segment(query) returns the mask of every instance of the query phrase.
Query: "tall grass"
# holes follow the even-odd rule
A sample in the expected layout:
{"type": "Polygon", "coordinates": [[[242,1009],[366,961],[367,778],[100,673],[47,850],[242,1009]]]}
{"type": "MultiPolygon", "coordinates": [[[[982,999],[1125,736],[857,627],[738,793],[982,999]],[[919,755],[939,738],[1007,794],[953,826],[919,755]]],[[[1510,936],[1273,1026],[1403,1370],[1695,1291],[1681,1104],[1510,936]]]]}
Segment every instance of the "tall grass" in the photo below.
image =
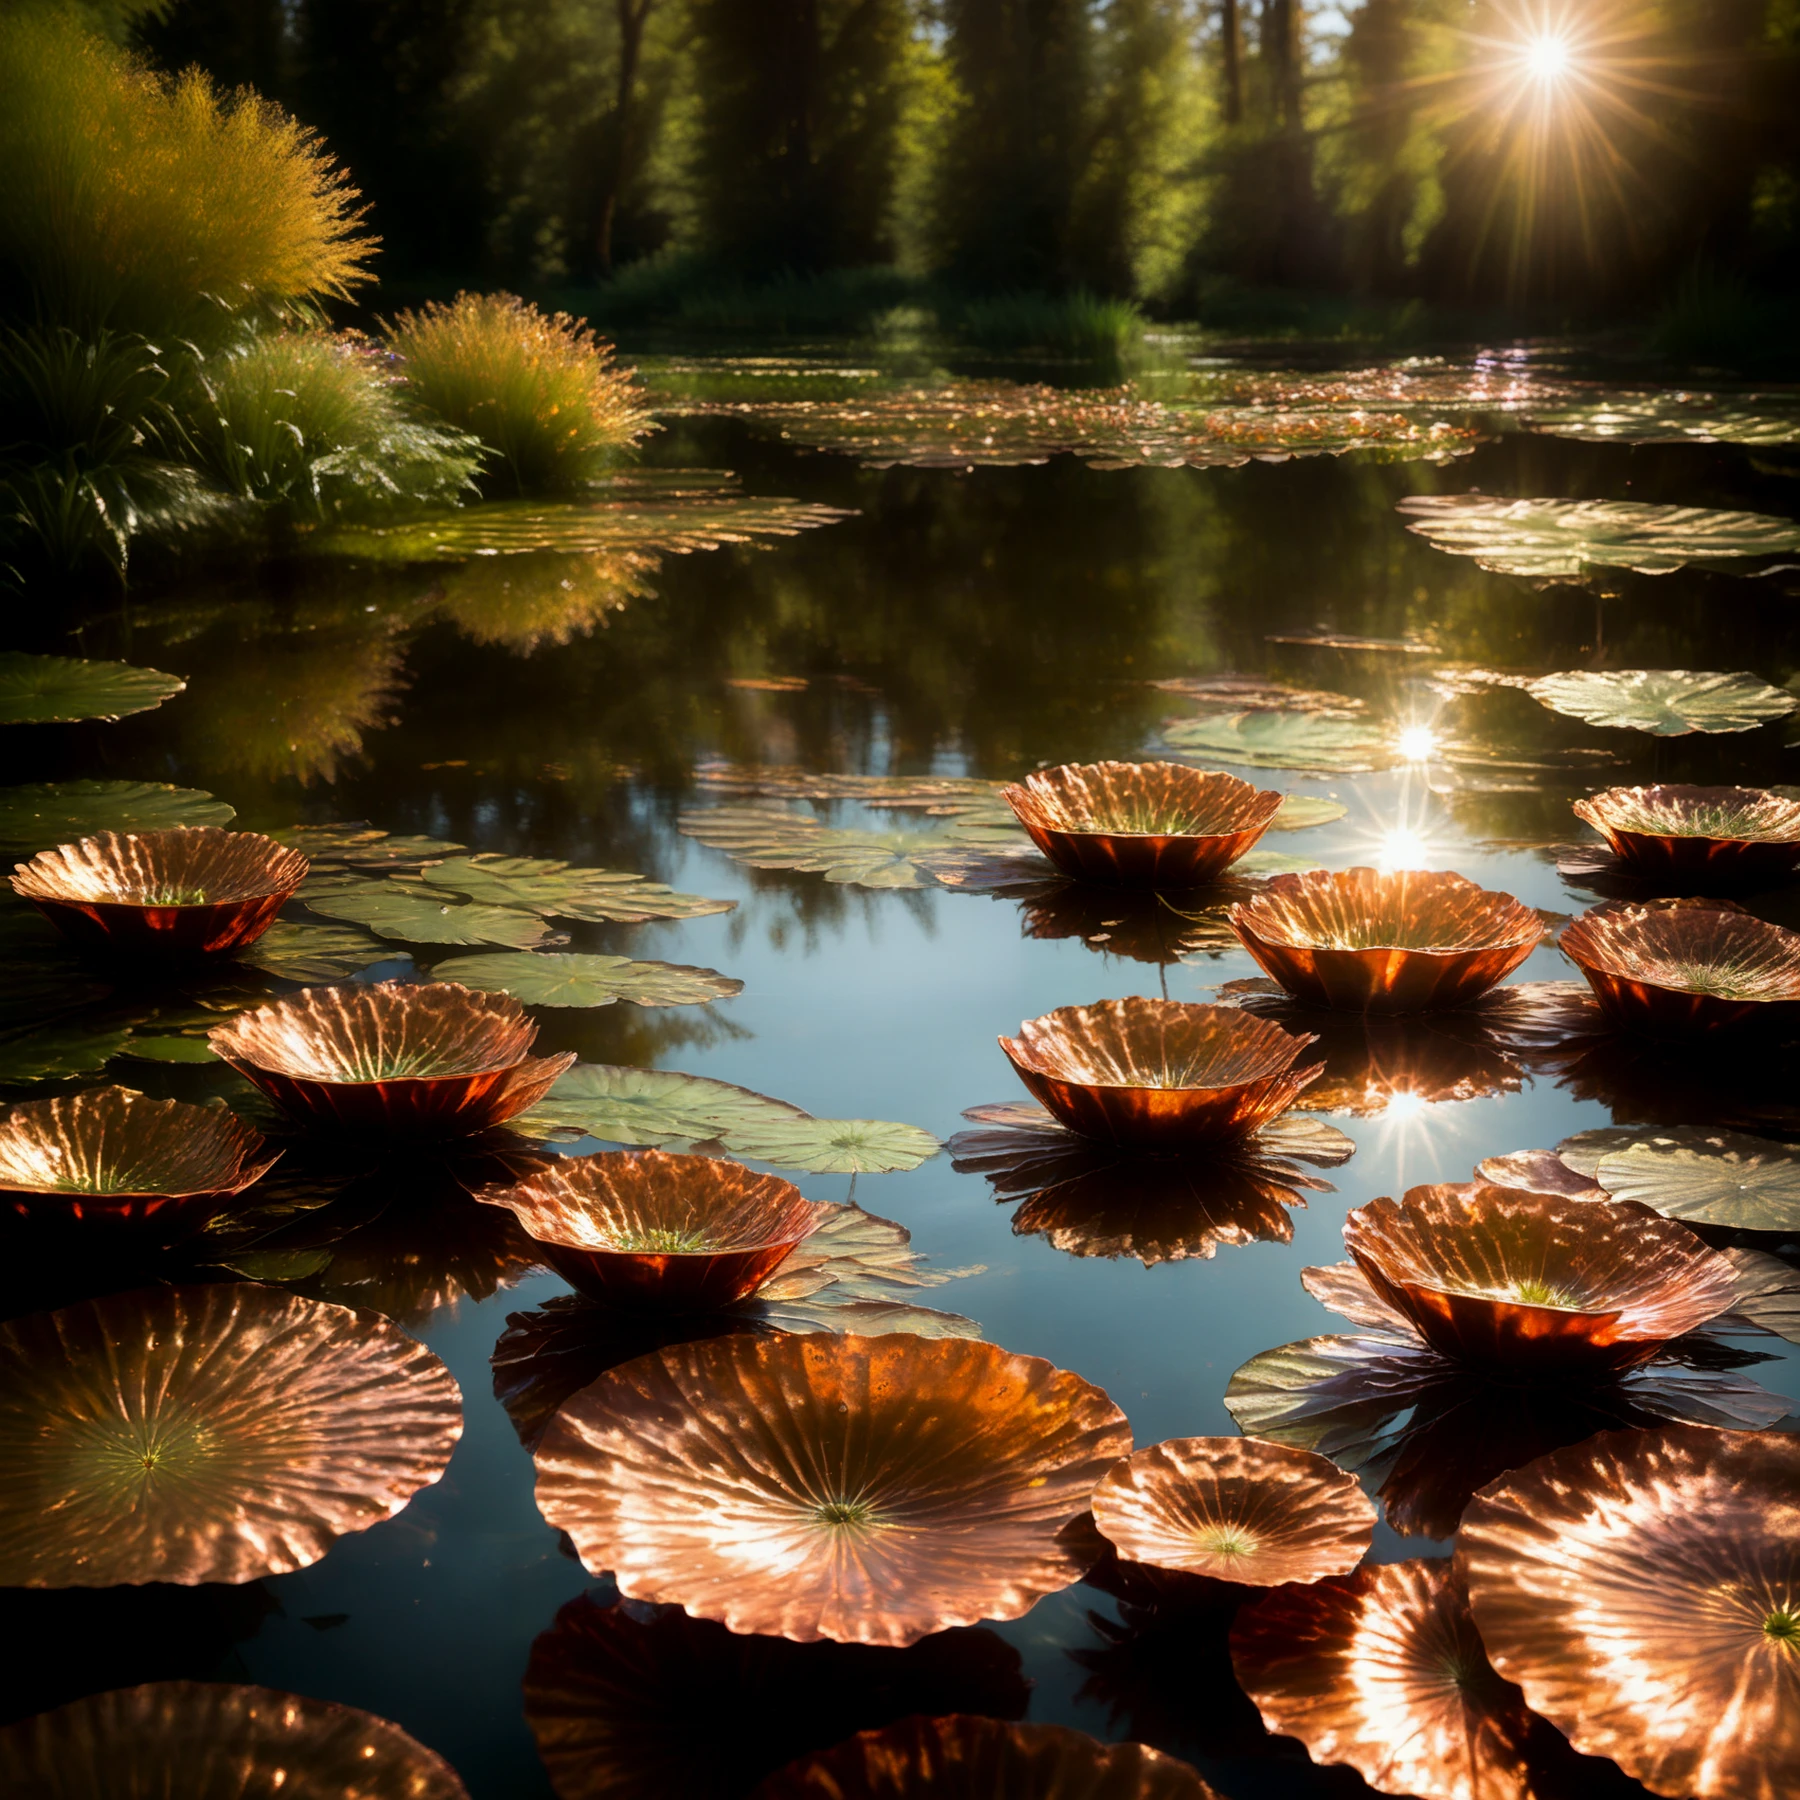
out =
{"type": "Polygon", "coordinates": [[[197,71],[167,81],[85,27],[71,10],[14,3],[0,17],[0,308],[91,333],[104,328],[218,339],[239,315],[278,313],[321,297],[345,295],[366,277],[373,241],[362,231],[355,192],[314,135],[270,103],[247,92],[224,97],[197,71]]]}
{"type": "Polygon", "coordinates": [[[652,429],[642,397],[629,372],[612,363],[612,346],[566,314],[547,315],[511,295],[460,295],[452,304],[434,303],[400,316],[387,329],[417,399],[450,424],[479,438],[494,458],[483,487],[522,496],[578,493],[605,472],[620,452],[652,429]]]}
{"type": "Polygon", "coordinates": [[[1032,350],[1077,357],[1116,357],[1142,340],[1145,320],[1131,301],[1100,297],[1084,289],[1059,296],[1021,291],[965,302],[954,321],[960,335],[980,348],[1007,351],[1032,350]]]}
{"type": "Polygon", "coordinates": [[[483,452],[477,440],[426,417],[375,348],[353,337],[304,330],[270,334],[235,352],[208,358],[198,371],[199,394],[188,416],[198,462],[229,492],[305,518],[321,518],[407,500],[452,502],[472,490],[483,452]]]}

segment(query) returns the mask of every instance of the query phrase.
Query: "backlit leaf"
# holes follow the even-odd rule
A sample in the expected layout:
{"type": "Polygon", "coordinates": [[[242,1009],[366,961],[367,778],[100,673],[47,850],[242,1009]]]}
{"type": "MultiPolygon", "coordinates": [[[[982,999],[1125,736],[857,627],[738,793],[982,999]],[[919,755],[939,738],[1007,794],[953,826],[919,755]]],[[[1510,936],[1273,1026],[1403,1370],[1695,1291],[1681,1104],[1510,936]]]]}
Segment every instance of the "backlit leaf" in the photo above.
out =
{"type": "Polygon", "coordinates": [[[1692,442],[1774,446],[1800,442],[1800,413],[1773,396],[1750,395],[1741,397],[1664,392],[1642,395],[1624,395],[1532,415],[1529,428],[1535,432],[1586,442],[1619,442],[1635,444],[1692,442]]]}
{"type": "Polygon", "coordinates": [[[1331,823],[1347,816],[1348,808],[1341,802],[1315,795],[1287,794],[1267,829],[1278,832],[1288,832],[1309,829],[1331,823]]]}
{"type": "Polygon", "coordinates": [[[157,670],[117,662],[0,652],[0,724],[113,719],[150,710],[184,689],[186,680],[157,670]]]}
{"type": "Polygon", "coordinates": [[[379,936],[408,943],[487,945],[526,950],[550,939],[549,927],[532,914],[506,907],[457,903],[416,885],[404,885],[391,881],[365,881],[321,893],[307,892],[303,896],[309,909],[326,917],[363,925],[379,936]]]}
{"type": "Polygon", "coordinates": [[[597,954],[520,953],[462,957],[437,965],[432,972],[436,979],[458,982],[467,987],[510,994],[528,1006],[591,1008],[623,1000],[646,1006],[696,1004],[741,993],[744,983],[707,968],[597,954]]]}
{"type": "Polygon", "coordinates": [[[1527,691],[1548,709],[1598,726],[1635,730],[1658,736],[1746,732],[1795,711],[1800,697],[1770,685],[1749,674],[1672,670],[1565,671],[1528,682],[1527,691]]]}
{"type": "Polygon", "coordinates": [[[235,816],[234,808],[203,791],[153,783],[85,780],[0,788],[0,848],[35,851],[105,831],[147,831],[181,826],[228,825],[235,816]]]}
{"type": "Polygon", "coordinates": [[[1349,773],[1389,767],[1400,759],[1382,732],[1372,723],[1308,714],[1263,711],[1182,719],[1164,728],[1164,741],[1173,748],[1244,766],[1349,773]]]}

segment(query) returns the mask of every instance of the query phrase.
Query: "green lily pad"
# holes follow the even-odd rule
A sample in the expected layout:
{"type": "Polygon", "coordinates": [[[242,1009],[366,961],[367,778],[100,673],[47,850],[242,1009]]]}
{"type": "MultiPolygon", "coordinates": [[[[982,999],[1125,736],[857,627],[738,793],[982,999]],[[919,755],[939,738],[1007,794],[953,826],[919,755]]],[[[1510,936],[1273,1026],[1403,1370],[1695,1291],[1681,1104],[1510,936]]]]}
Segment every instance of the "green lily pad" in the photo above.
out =
{"type": "Polygon", "coordinates": [[[717,762],[700,764],[694,771],[696,785],[706,793],[741,799],[762,798],[789,801],[850,801],[876,809],[919,813],[931,816],[974,818],[1005,825],[1016,821],[1000,794],[1002,783],[973,778],[938,776],[880,776],[813,772],[788,765],[742,765],[717,762]]]}
{"type": "Polygon", "coordinates": [[[185,679],[156,670],[118,662],[0,652],[0,724],[110,720],[153,709],[186,687],[185,679]]]}
{"type": "Polygon", "coordinates": [[[421,872],[425,887],[489,906],[514,908],[541,916],[600,923],[626,923],[705,916],[730,911],[736,902],[680,893],[633,873],[581,867],[550,860],[487,854],[433,863],[421,872]]]}
{"type": "Polygon", "coordinates": [[[55,1081],[96,1073],[123,1051],[130,1037],[130,1027],[115,1020],[98,1021],[75,1018],[36,1028],[0,1035],[0,1085],[55,1081]]]}
{"type": "Polygon", "coordinates": [[[524,953],[461,957],[434,967],[433,978],[511,995],[527,1006],[589,1008],[626,1000],[644,1006],[696,1004],[741,993],[744,983],[710,969],[613,955],[524,953]]]}
{"type": "Polygon", "coordinates": [[[1800,442],[1800,413],[1759,396],[1745,396],[1746,404],[1734,405],[1727,399],[1708,394],[1662,394],[1622,396],[1533,415],[1528,424],[1532,431],[1578,441],[1640,444],[1698,442],[1770,447],[1800,442]]]}
{"type": "Polygon", "coordinates": [[[278,920],[252,945],[236,954],[236,961],[282,979],[299,982],[330,981],[356,975],[375,963],[404,957],[405,953],[365,932],[346,925],[278,920]]]}
{"type": "Polygon", "coordinates": [[[358,924],[385,938],[408,943],[458,945],[494,945],[524,951],[551,939],[549,928],[535,915],[508,907],[459,903],[415,884],[401,884],[390,880],[358,882],[302,895],[308,909],[325,917],[358,924]]]}
{"type": "Polygon", "coordinates": [[[804,1116],[792,1119],[770,1119],[733,1127],[724,1134],[724,1144],[735,1154],[782,1168],[817,1173],[891,1172],[914,1169],[942,1148],[937,1138],[920,1128],[897,1122],[865,1120],[833,1120],[804,1116]]]}
{"type": "Polygon", "coordinates": [[[1800,551],[1800,523],[1770,515],[1627,502],[1532,499],[1509,500],[1479,495],[1413,497],[1399,503],[1398,510],[1411,517],[1408,529],[1428,539],[1437,549],[1473,558],[1482,569],[1534,579],[1579,580],[1595,568],[1619,568],[1645,574],[1665,574],[1692,564],[1729,564],[1800,551]]]}
{"type": "Polygon", "coordinates": [[[1363,772],[1392,766],[1400,757],[1380,729],[1368,722],[1301,713],[1256,711],[1208,716],[1175,722],[1164,729],[1164,741],[1172,747],[1243,766],[1346,773],[1363,772]]]}
{"type": "Polygon", "coordinates": [[[678,1072],[609,1065],[578,1063],[559,1078],[544,1101],[511,1124],[528,1135],[546,1137],[571,1130],[610,1142],[653,1147],[676,1143],[710,1142],[735,1129],[773,1120],[806,1119],[802,1109],[731,1084],[678,1072]]]}
{"type": "Polygon", "coordinates": [[[1348,808],[1343,803],[1319,796],[1288,794],[1283,801],[1267,829],[1277,832],[1289,832],[1310,829],[1334,822],[1347,816],[1348,808]]]}
{"type": "Polygon", "coordinates": [[[235,816],[234,808],[203,791],[153,783],[84,780],[61,783],[37,784],[0,789],[0,849],[36,851],[105,831],[146,831],[183,826],[227,826],[235,816]]]}
{"type": "Polygon", "coordinates": [[[1263,877],[1288,873],[1303,873],[1325,867],[1321,857],[1271,850],[1255,849],[1239,858],[1231,867],[1233,875],[1244,877],[1263,877]]]}
{"type": "Polygon", "coordinates": [[[297,1249],[298,1250],[246,1251],[213,1265],[242,1276],[245,1280],[273,1284],[306,1280],[324,1271],[333,1260],[333,1252],[322,1249],[297,1249]]]}
{"type": "Polygon", "coordinates": [[[302,852],[317,866],[339,866],[367,870],[416,869],[420,864],[458,855],[465,847],[450,841],[421,836],[398,836],[357,821],[291,827],[270,834],[278,841],[302,852]]]}
{"type": "Polygon", "coordinates": [[[1800,1149],[1742,1134],[1691,1128],[1641,1135],[1638,1141],[1601,1156],[1591,1177],[1617,1200],[1638,1202],[1667,1217],[1686,1222],[1765,1232],[1800,1232],[1800,1149]]]}
{"type": "Polygon", "coordinates": [[[1772,686],[1747,673],[1726,673],[1679,670],[1564,671],[1528,682],[1525,689],[1548,709],[1602,727],[1629,729],[1663,737],[1702,733],[1735,733],[1753,730],[1800,707],[1800,696],[1772,686]]]}
{"type": "Polygon", "coordinates": [[[171,1064],[216,1064],[218,1060],[212,1051],[206,1037],[181,1034],[142,1035],[133,1033],[119,1053],[127,1058],[171,1064]]]}

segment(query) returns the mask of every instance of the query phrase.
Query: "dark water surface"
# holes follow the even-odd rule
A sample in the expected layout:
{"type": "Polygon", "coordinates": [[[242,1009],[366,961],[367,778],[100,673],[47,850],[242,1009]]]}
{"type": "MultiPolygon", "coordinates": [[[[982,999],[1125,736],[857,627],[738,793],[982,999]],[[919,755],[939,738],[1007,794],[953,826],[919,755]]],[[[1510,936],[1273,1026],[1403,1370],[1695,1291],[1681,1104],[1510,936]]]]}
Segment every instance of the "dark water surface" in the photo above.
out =
{"type": "MultiPolygon", "coordinates": [[[[744,980],[742,996],[703,1007],[545,1014],[541,1046],[689,1071],[775,1094],[821,1116],[904,1120],[949,1139],[967,1106],[1021,1097],[994,1038],[1055,1006],[1139,993],[1206,1001],[1216,984],[1258,973],[1243,952],[1138,960],[1106,910],[936,889],[878,891],[799,873],[750,871],[676,831],[699,764],[719,759],[828,771],[1013,777],[1042,763],[1142,755],[1190,704],[1150,681],[1233,670],[1363,697],[1378,717],[1487,754],[1352,776],[1237,769],[1265,785],[1342,799],[1347,818],[1266,844],[1338,867],[1379,859],[1396,829],[1417,834],[1411,863],[1451,869],[1565,915],[1595,899],[1565,886],[1544,846],[1577,836],[1568,798],[1600,786],[1655,779],[1784,781],[1800,767],[1781,730],[1664,741],[1557,718],[1505,686],[1452,696],[1431,681],[1448,664],[1531,671],[1599,666],[1750,670],[1779,685],[1800,665],[1790,576],[1684,571],[1538,588],[1440,551],[1407,530],[1395,502],[1420,491],[1629,500],[1794,513],[1800,455],[1721,444],[1595,445],[1505,430],[1452,463],[1387,462],[1365,453],[1226,468],[1092,468],[1065,454],[1036,467],[880,468],[782,443],[752,419],[686,417],[652,445],[656,465],[737,470],[749,490],[854,510],[797,537],[622,566],[554,556],[412,566],[295,561],[143,593],[82,633],[79,654],[120,655],[189,677],[186,694],[134,720],[15,732],[10,781],[122,776],[210,789],[251,828],[350,818],[500,851],[629,869],[738,906],[685,923],[577,928],[575,946],[711,967],[744,980]],[[1431,642],[1430,656],[1271,642],[1320,632],[1431,642]],[[556,643],[558,610],[598,626],[556,643]]],[[[446,1360],[462,1388],[468,1425],[446,1477],[390,1523],[340,1541],[316,1567],[241,1590],[7,1594],[0,1606],[22,1664],[13,1712],[126,1682],[189,1672],[342,1700],[395,1721],[449,1758],[478,1800],[547,1795],[519,1694],[530,1645],[574,1595],[611,1595],[562,1550],[533,1505],[531,1463],[493,1393],[488,1357],[507,1320],[565,1290],[541,1271],[488,1292],[478,1253],[434,1239],[428,1211],[377,1250],[360,1302],[386,1306],[446,1360]]],[[[1330,1115],[1358,1150],[1292,1217],[1292,1237],[1159,1264],[1072,1254],[1012,1229],[1013,1207],[943,1153],[909,1173],[857,1177],[855,1200],[907,1226],[935,1267],[980,1267],[923,1297],[978,1320],[988,1340],[1080,1372],[1125,1408],[1138,1441],[1236,1430],[1221,1401],[1232,1370],[1263,1349],[1346,1327],[1302,1291],[1300,1269],[1339,1260],[1345,1210],[1418,1182],[1467,1179],[1475,1161],[1616,1121],[1724,1118],[1733,1097],[1603,1069],[1563,1082],[1546,1069],[1503,1090],[1330,1115]]],[[[1192,1758],[1228,1796],[1352,1794],[1361,1781],[1251,1736],[1231,1706],[1219,1628],[1119,1626],[1120,1602],[1085,1583],[994,1629],[1031,1683],[1028,1717],[1147,1740],[1192,1758]]],[[[691,1690],[676,1709],[694,1733],[733,1728],[730,1696],[691,1690]]],[[[207,1072],[119,1064],[109,1077],[198,1095],[207,1072]]],[[[1800,1398],[1800,1355],[1772,1339],[1755,1379],[1800,1398]]],[[[1416,1043],[1406,1084],[1428,1092],[1448,1052],[1416,1043]]],[[[1514,979],[1562,980],[1576,972],[1547,946],[1514,979]]],[[[1444,1553],[1381,1526],[1377,1558],[1444,1553]]],[[[895,817],[841,804],[830,820],[894,830],[895,817]]],[[[810,1197],[845,1200],[849,1177],[803,1176],[810,1197]]]]}

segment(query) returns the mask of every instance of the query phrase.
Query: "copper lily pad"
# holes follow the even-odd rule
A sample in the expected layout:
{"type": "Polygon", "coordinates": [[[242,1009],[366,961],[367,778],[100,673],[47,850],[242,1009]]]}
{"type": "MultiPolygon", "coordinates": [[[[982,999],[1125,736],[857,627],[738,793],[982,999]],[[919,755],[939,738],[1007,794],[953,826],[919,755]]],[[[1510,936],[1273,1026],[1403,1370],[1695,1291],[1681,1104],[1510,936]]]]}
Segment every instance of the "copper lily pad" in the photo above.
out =
{"type": "Polygon", "coordinates": [[[1107,1474],[1095,1489],[1092,1503],[1096,1526],[1127,1560],[1253,1586],[1312,1581],[1353,1570],[1371,1546],[1376,1512],[1356,1481],[1319,1454],[1251,1439],[1204,1437],[1170,1440],[1139,1451],[1107,1474]]]}
{"type": "Polygon", "coordinates": [[[254,1285],[140,1289],[0,1325],[0,1504],[9,1523],[0,1538],[0,1584],[47,1587],[247,1581],[316,1563],[337,1538],[386,1520],[442,1475],[463,1426],[457,1386],[439,1359],[387,1321],[254,1285]]]}
{"type": "Polygon", "coordinates": [[[1411,1188],[1402,1202],[1381,1198],[1347,1215],[1345,1243],[1380,1300],[1396,1310],[1439,1352],[1469,1366],[1521,1375],[1600,1374],[1647,1361],[1666,1343],[1731,1309],[1734,1290],[1731,1266],[1682,1227],[1632,1208],[1473,1184],[1411,1188]]]}
{"type": "Polygon", "coordinates": [[[940,1718],[915,1717],[881,1731],[863,1733],[843,1745],[792,1764],[757,1788],[754,1800],[962,1800],[1198,1800],[1219,1800],[1214,1791],[1191,1766],[1140,1744],[1105,1744],[1071,1728],[1044,1724],[1009,1724],[985,1718],[954,1715],[940,1718]]]}
{"type": "Polygon", "coordinates": [[[353,1708],[260,1687],[197,1681],[165,1681],[93,1695],[0,1730],[0,1785],[12,1800],[123,1800],[123,1796],[179,1795],[182,1800],[453,1800],[467,1800],[466,1790],[447,1763],[394,1724],[353,1708]]]}
{"type": "Polygon", "coordinates": [[[1780,882],[1800,866],[1800,801],[1757,788],[1659,785],[1611,789],[1574,803],[1574,814],[1598,830],[1628,867],[1658,883],[1685,882],[1703,886],[1738,887],[1780,882]]]}
{"type": "Polygon", "coordinates": [[[1000,1046],[1027,1089],[1070,1129],[1087,1136],[1147,1148],[1241,1139],[1285,1110],[1323,1065],[1295,1070],[1293,1063],[1313,1040],[1232,1008],[1135,997],[1061,1009],[1021,1025],[1018,1039],[1000,1038],[1000,1046]]]}
{"type": "Polygon", "coordinates": [[[1403,1012],[1455,1007],[1476,999],[1522,964],[1548,932],[1539,915],[1509,895],[1482,889],[1462,876],[1444,872],[1404,871],[1385,876],[1365,867],[1345,871],[1276,876],[1259,894],[1231,908],[1231,927],[1258,963],[1293,996],[1308,1006],[1371,1012],[1403,1012]]]}
{"type": "Polygon", "coordinates": [[[557,1270],[582,1294],[633,1310],[700,1311],[730,1305],[754,1292],[835,1210],[826,1203],[809,1201],[790,1183],[725,1160],[648,1150],[563,1159],[518,1186],[481,1189],[476,1198],[511,1210],[557,1270]]]}
{"type": "Polygon", "coordinates": [[[1180,764],[1106,762],[1068,765],[1034,773],[1001,791],[1032,839],[1056,867],[1073,878],[1135,886],[1190,888],[1213,881],[1259,840],[1282,805],[1282,797],[1225,773],[1199,771],[1180,764]]]}
{"type": "Polygon", "coordinates": [[[1717,1432],[1700,1426],[1608,1434],[1543,1458],[1478,1495],[1465,1520],[1458,1551],[1476,1621],[1498,1669],[1521,1684],[1531,1705],[1568,1733],[1580,1750],[1610,1758],[1657,1792],[1717,1800],[1785,1800],[1800,1784],[1800,1438],[1784,1432],[1717,1432]]]}
{"type": "Polygon", "coordinates": [[[201,826],[138,834],[109,832],[45,851],[17,869],[10,882],[76,944],[89,949],[142,954],[215,954],[255,943],[306,878],[310,866],[303,855],[256,834],[201,826]]]}
{"type": "Polygon", "coordinates": [[[590,1570],[611,1570],[624,1595],[676,1603],[737,1630],[898,1646],[953,1625],[1021,1616],[1039,1598],[1077,1581],[1089,1558],[1067,1537],[1100,1474],[1131,1447],[1125,1416],[1098,1388],[1045,1362],[965,1339],[739,1336],[665,1349],[617,1368],[566,1403],[536,1452],[538,1506],[552,1525],[567,1531],[590,1570]]]}
{"type": "Polygon", "coordinates": [[[1562,931],[1559,946],[1587,979],[1600,1005],[1617,1025],[1653,1036],[1682,1036],[1800,1019],[1800,935],[1723,904],[1682,902],[1658,904],[1609,903],[1585,912],[1562,931]]]}
{"type": "Polygon", "coordinates": [[[501,1122],[537,1104],[575,1059],[574,1053],[542,1058],[528,1056],[538,1030],[514,999],[475,992],[448,982],[423,985],[395,983],[310,989],[274,1004],[241,1014],[209,1035],[214,1051],[300,1121],[342,1128],[468,1134],[501,1122]]]}
{"type": "Polygon", "coordinates": [[[1309,1586],[1283,1586],[1240,1611],[1230,1638],[1234,1670],[1271,1730],[1300,1740],[1320,1763],[1348,1763],[1381,1792],[1449,1800],[1531,1800],[1534,1790],[1526,1755],[1533,1722],[1519,1689],[1492,1668],[1471,1615],[1460,1571],[1443,1559],[1383,1564],[1309,1586]]]}
{"type": "Polygon", "coordinates": [[[264,1154],[263,1138],[225,1109],[150,1098],[122,1087],[104,1087],[73,1095],[16,1105],[0,1117],[0,1209],[78,1247],[94,1234],[103,1245],[115,1237],[165,1247],[199,1230],[236,1195],[265,1175],[280,1153],[264,1154]]]}

